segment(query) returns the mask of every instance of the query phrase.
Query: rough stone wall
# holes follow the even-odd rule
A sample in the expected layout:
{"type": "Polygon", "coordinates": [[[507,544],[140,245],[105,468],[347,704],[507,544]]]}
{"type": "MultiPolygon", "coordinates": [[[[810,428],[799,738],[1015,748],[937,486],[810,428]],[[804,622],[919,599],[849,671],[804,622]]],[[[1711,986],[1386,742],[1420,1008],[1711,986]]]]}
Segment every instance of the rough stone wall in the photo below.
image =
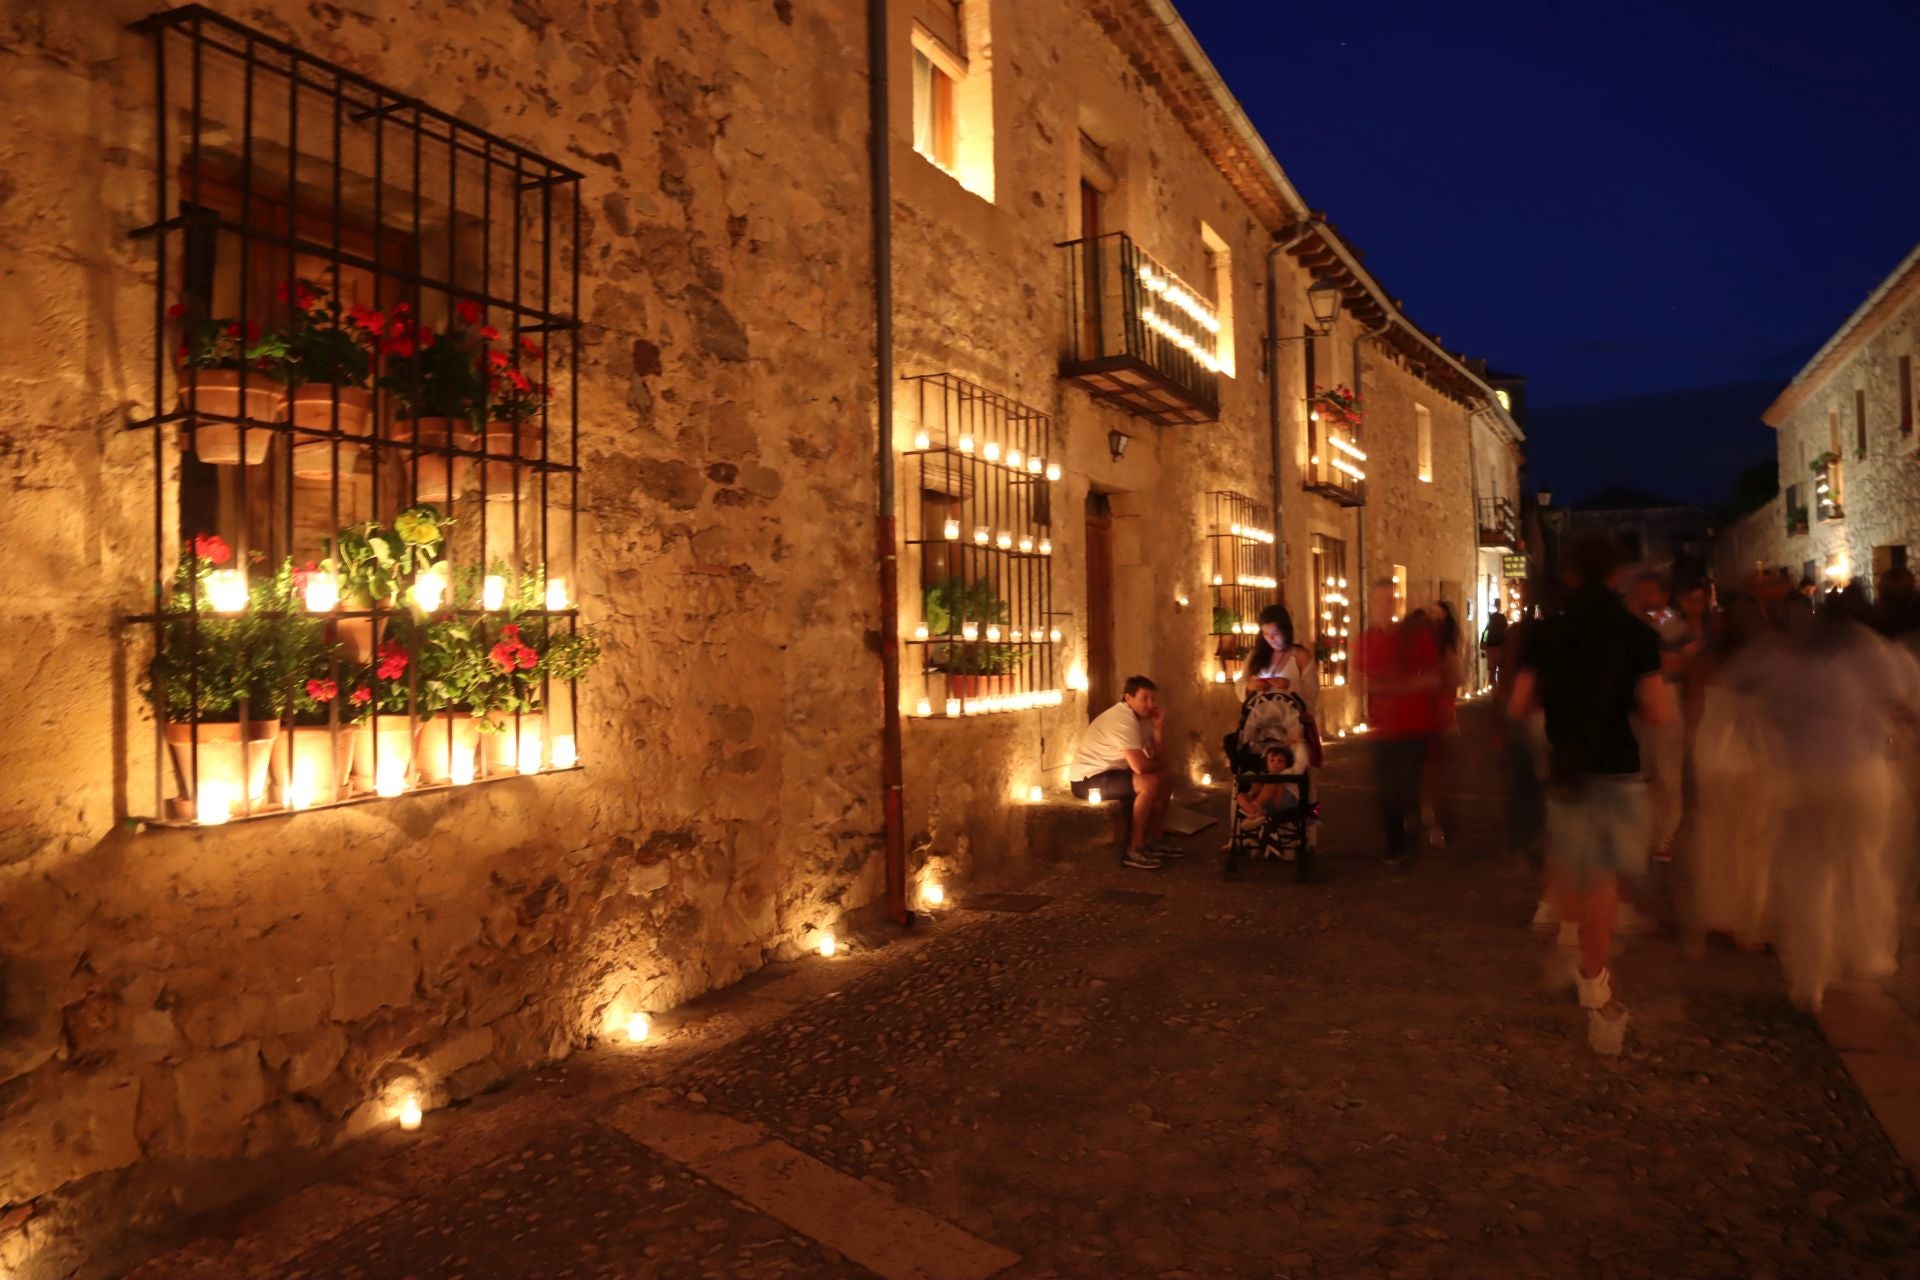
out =
{"type": "Polygon", "coordinates": [[[1807,560],[1822,566],[1844,564],[1847,574],[1867,575],[1874,569],[1876,547],[1920,545],[1920,462],[1915,459],[1920,426],[1904,434],[1900,429],[1898,358],[1906,355],[1920,367],[1920,291],[1916,291],[1837,367],[1826,374],[1778,427],[1779,469],[1782,487],[1798,483],[1811,516],[1808,534],[1782,538],[1781,558],[1797,572],[1807,560]],[[1820,521],[1812,492],[1811,461],[1832,448],[1832,414],[1838,414],[1838,451],[1843,461],[1843,519],[1820,521]],[[1866,454],[1859,453],[1855,423],[1855,390],[1865,392],[1868,430],[1866,454]]]}
{"type": "Polygon", "coordinates": [[[1716,529],[1712,547],[1712,573],[1719,590],[1743,589],[1758,568],[1784,564],[1787,539],[1784,530],[1784,505],[1782,496],[1777,495],[1763,507],[1716,529]]]}
{"type": "Polygon", "coordinates": [[[118,765],[123,739],[149,733],[113,625],[146,591],[152,440],[121,425],[145,397],[152,299],[150,250],[125,234],[152,214],[151,55],[125,24],[154,6],[130,0],[68,6],[0,0],[0,93],[13,123],[0,147],[0,281],[14,304],[0,321],[0,453],[10,485],[0,524],[8,591],[0,626],[17,663],[8,689],[14,729],[0,746],[0,1206],[38,1200],[32,1221],[0,1238],[0,1272],[32,1275],[141,1209],[146,1188],[204,1184],[217,1162],[339,1142],[386,1118],[382,1090],[406,1075],[437,1105],[580,1044],[618,1007],[664,1007],[753,970],[765,956],[878,892],[877,662],[873,650],[871,307],[865,158],[863,22],[855,0],[702,6],[538,0],[478,10],[460,1],[229,4],[230,15],[582,168],[588,176],[582,387],[585,472],[578,594],[608,656],[582,694],[584,772],[199,831],[124,830],[118,765]]]}

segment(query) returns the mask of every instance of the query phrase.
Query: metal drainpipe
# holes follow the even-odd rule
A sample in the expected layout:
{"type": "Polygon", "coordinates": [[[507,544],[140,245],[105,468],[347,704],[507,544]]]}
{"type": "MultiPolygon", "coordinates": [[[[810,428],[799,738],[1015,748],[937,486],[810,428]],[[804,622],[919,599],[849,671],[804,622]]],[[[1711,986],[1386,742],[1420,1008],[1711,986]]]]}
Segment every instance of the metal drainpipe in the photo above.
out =
{"type": "MultiPolygon", "coordinates": [[[[1359,584],[1358,609],[1361,623],[1363,642],[1368,630],[1372,582],[1367,570],[1365,513],[1367,504],[1363,503],[1356,510],[1356,580],[1359,584]]],[[[1393,322],[1389,316],[1375,327],[1357,336],[1353,344],[1354,392],[1365,401],[1362,371],[1361,345],[1385,332],[1393,322]]],[[[1364,720],[1368,701],[1367,696],[1370,680],[1370,675],[1363,681],[1349,681],[1360,684],[1357,713],[1364,720]]],[[[1349,662],[1350,671],[1355,665],[1349,662]]]]}
{"type": "Polygon", "coordinates": [[[914,916],[907,906],[900,663],[895,460],[892,445],[893,411],[893,348],[890,147],[887,0],[869,0],[870,156],[874,281],[876,384],[876,473],[878,497],[876,524],[880,595],[879,639],[883,673],[882,742],[885,899],[888,918],[897,925],[912,925],[914,916]]]}

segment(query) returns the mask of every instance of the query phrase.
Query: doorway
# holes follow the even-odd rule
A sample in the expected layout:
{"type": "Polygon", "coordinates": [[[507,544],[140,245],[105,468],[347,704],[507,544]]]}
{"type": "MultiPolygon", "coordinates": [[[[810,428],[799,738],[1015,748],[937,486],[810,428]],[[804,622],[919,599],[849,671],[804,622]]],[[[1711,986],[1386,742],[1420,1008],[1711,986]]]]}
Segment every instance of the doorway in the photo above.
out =
{"type": "Polygon", "coordinates": [[[1112,513],[1108,494],[1089,492],[1086,502],[1086,554],[1087,588],[1086,653],[1089,716],[1105,711],[1117,700],[1114,655],[1114,611],[1113,594],[1114,570],[1112,513]]]}

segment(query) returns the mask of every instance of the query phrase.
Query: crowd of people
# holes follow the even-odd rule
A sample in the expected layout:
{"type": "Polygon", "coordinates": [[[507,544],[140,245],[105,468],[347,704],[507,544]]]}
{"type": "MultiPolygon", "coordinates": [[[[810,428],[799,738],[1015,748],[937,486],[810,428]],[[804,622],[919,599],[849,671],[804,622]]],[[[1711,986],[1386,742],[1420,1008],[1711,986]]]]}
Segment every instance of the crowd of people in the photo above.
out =
{"type": "Polygon", "coordinates": [[[1560,595],[1503,637],[1498,694],[1506,709],[1509,838],[1515,849],[1541,858],[1544,885],[1535,924],[1558,932],[1549,975],[1578,989],[1597,1046],[1618,1045],[1627,1014],[1613,991],[1608,956],[1622,917],[1661,915],[1698,949],[1715,934],[1746,950],[1775,949],[1795,1003],[1815,1012],[1834,983],[1894,972],[1903,907],[1914,897],[1916,731],[1920,725],[1920,594],[1906,569],[1889,570],[1872,599],[1859,581],[1820,597],[1773,569],[1732,591],[1689,583],[1675,601],[1653,574],[1623,579],[1609,543],[1591,540],[1568,549],[1560,595]],[[1650,869],[1670,865],[1667,895],[1656,894],[1650,869]]]}

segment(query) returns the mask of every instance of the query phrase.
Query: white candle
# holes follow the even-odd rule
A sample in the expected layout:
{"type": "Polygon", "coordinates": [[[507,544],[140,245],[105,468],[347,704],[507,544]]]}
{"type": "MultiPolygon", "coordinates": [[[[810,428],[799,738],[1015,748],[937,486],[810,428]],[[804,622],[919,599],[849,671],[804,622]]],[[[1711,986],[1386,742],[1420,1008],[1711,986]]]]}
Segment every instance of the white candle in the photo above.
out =
{"type": "Polygon", "coordinates": [[[626,1034],[629,1042],[636,1043],[645,1041],[650,1033],[650,1020],[644,1012],[635,1012],[628,1018],[626,1025],[626,1034]]]}
{"type": "Polygon", "coordinates": [[[236,614],[244,611],[248,602],[248,590],[244,574],[238,569],[213,570],[206,578],[206,592],[210,606],[214,612],[225,614],[236,614]]]}
{"type": "Polygon", "coordinates": [[[220,825],[229,821],[238,798],[238,788],[224,779],[209,779],[203,778],[198,789],[195,807],[196,821],[201,825],[220,825]]]}
{"type": "Polygon", "coordinates": [[[558,769],[566,769],[574,767],[577,763],[577,752],[573,735],[556,735],[553,740],[551,755],[554,767],[558,769]]]}
{"type": "Polygon", "coordinates": [[[315,572],[307,577],[304,592],[304,601],[306,609],[312,612],[329,612],[336,608],[340,599],[337,580],[332,575],[315,572]]]}
{"type": "Polygon", "coordinates": [[[570,607],[566,578],[553,578],[548,581],[546,588],[546,608],[551,611],[561,611],[570,607]]]}
{"type": "Polygon", "coordinates": [[[419,1100],[414,1095],[408,1095],[403,1101],[399,1109],[397,1117],[400,1128],[405,1131],[414,1131],[420,1128],[423,1116],[419,1100]]]}
{"type": "Polygon", "coordinates": [[[915,703],[915,715],[919,717],[930,717],[932,713],[932,705],[930,699],[922,697],[915,703]]]}
{"type": "Polygon", "coordinates": [[[944,522],[943,535],[948,540],[956,540],[960,535],[960,525],[957,519],[949,519],[944,522]]]}
{"type": "Polygon", "coordinates": [[[1100,788],[1088,788],[1087,801],[1090,805],[1097,805],[1102,803],[1102,794],[1100,788]]]}
{"type": "Polygon", "coordinates": [[[434,566],[424,571],[416,578],[413,589],[416,604],[425,612],[430,613],[437,611],[443,602],[447,583],[443,566],[434,566]]]}
{"type": "Polygon", "coordinates": [[[489,611],[496,611],[504,608],[506,597],[506,581],[503,576],[489,574],[483,580],[483,608],[489,611]]]}
{"type": "Polygon", "coordinates": [[[949,717],[959,717],[962,713],[962,701],[956,697],[948,697],[945,702],[945,715],[949,717]]]}

